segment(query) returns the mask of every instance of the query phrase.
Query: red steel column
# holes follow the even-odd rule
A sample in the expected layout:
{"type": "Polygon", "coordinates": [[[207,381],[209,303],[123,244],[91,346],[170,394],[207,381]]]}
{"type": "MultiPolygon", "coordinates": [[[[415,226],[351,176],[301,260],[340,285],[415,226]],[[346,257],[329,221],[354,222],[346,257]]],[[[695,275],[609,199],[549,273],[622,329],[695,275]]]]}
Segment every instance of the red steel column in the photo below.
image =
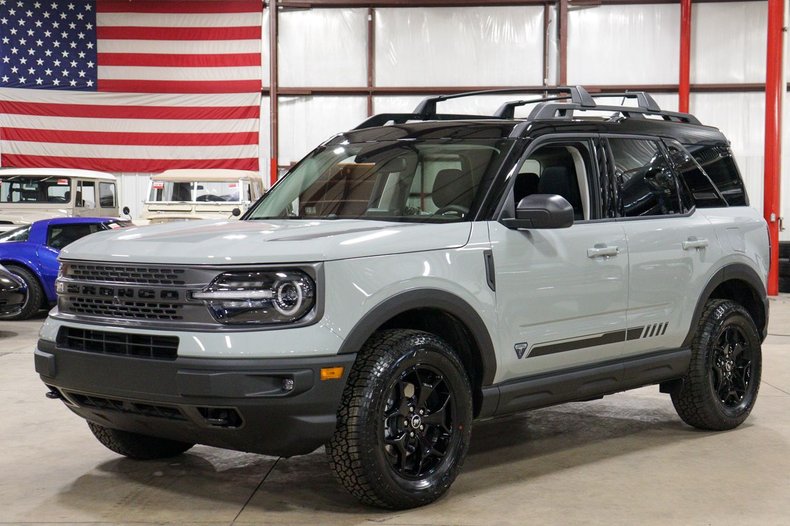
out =
{"type": "Polygon", "coordinates": [[[279,130],[278,119],[278,9],[277,0],[270,0],[268,4],[269,8],[269,23],[270,37],[269,41],[270,53],[270,123],[270,187],[278,180],[278,132],[279,130]]]}
{"type": "Polygon", "coordinates": [[[680,50],[679,71],[679,112],[689,113],[690,83],[690,66],[692,18],[692,0],[681,0],[680,50]]]}
{"type": "Polygon", "coordinates": [[[779,226],[780,213],[781,153],[782,96],[783,92],[782,80],[783,74],[783,50],[784,0],[768,0],[767,56],[766,61],[766,91],[764,194],[764,216],[769,226],[769,237],[772,249],[768,282],[768,295],[777,295],[779,291],[778,284],[779,226]]]}

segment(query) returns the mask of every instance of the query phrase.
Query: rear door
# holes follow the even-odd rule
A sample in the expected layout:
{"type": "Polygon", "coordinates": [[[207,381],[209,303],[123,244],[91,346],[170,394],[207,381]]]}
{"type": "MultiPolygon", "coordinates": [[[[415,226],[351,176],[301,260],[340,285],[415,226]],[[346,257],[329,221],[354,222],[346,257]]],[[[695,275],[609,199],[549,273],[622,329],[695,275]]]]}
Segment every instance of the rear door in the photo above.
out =
{"type": "Polygon", "coordinates": [[[550,193],[562,195],[574,206],[576,218],[571,228],[510,230],[499,222],[488,223],[495,268],[499,348],[504,350],[499,357],[497,381],[527,376],[613,360],[622,355],[626,326],[628,255],[623,225],[602,213],[603,197],[601,193],[596,140],[593,136],[544,141],[534,144],[516,174],[502,216],[511,215],[516,203],[531,193],[550,193]]]}
{"type": "Polygon", "coordinates": [[[619,190],[619,212],[628,242],[629,252],[628,340],[623,353],[626,357],[680,347],[689,329],[688,324],[700,293],[710,275],[712,265],[722,256],[715,230],[704,215],[696,212],[676,171],[678,154],[667,151],[661,141],[656,138],[607,136],[608,147],[614,179],[619,190]],[[669,163],[668,155],[672,155],[676,162],[669,163]]]}

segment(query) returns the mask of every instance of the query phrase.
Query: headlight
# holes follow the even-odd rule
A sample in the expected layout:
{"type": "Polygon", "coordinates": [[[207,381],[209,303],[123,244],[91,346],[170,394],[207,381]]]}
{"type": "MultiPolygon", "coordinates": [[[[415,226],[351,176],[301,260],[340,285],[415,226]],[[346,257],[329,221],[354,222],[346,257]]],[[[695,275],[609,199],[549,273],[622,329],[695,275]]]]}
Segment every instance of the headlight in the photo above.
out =
{"type": "Polygon", "coordinates": [[[193,293],[192,298],[205,301],[215,320],[225,324],[271,324],[295,322],[311,312],[315,304],[315,284],[309,275],[297,270],[285,271],[241,271],[224,273],[219,276],[203,291],[193,293]]]}

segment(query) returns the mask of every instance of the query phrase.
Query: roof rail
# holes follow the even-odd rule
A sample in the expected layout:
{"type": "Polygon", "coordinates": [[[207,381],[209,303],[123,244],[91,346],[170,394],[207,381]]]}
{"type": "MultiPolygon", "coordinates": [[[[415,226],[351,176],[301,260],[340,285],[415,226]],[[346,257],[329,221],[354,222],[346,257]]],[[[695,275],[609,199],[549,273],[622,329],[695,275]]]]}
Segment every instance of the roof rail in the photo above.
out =
{"type": "Polygon", "coordinates": [[[559,87],[523,88],[506,88],[502,89],[477,91],[431,97],[424,99],[415,109],[413,113],[421,116],[423,120],[430,119],[437,115],[436,108],[436,103],[458,98],[462,98],[471,96],[534,92],[543,93],[569,93],[573,103],[586,107],[594,107],[595,103],[593,99],[585,89],[581,86],[563,86],[559,87]]]}
{"type": "Polygon", "coordinates": [[[428,117],[415,113],[385,113],[373,115],[352,129],[355,130],[372,127],[383,126],[391,122],[394,124],[403,124],[408,121],[441,120],[471,120],[492,119],[492,116],[488,115],[445,114],[435,114],[428,117]]]}

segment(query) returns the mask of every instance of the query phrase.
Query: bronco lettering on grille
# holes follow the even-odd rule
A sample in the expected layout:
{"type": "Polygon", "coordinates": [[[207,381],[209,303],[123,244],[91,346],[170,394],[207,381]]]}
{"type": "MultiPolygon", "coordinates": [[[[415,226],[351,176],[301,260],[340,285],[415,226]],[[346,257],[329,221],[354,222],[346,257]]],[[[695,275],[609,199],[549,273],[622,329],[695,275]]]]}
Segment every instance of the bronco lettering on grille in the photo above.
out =
{"type": "Polygon", "coordinates": [[[93,296],[124,299],[137,299],[150,300],[155,299],[175,301],[180,300],[181,296],[179,290],[126,287],[112,287],[97,285],[86,285],[82,284],[68,283],[65,287],[66,294],[72,294],[86,296],[93,296]]]}

